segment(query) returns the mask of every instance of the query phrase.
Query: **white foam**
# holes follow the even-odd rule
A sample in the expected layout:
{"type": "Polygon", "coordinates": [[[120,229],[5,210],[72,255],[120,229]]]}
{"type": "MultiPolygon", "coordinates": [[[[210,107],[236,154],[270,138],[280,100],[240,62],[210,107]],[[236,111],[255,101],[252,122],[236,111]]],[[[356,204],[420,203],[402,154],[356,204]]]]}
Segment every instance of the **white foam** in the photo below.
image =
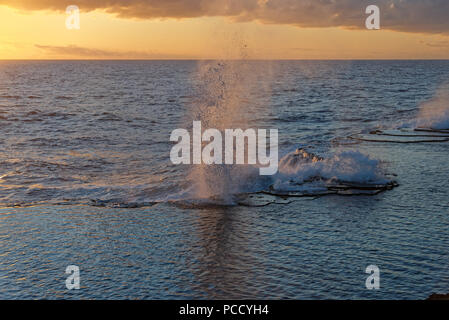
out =
{"type": "Polygon", "coordinates": [[[384,175],[379,161],[368,156],[358,151],[342,151],[327,159],[322,159],[301,149],[288,154],[280,160],[279,169],[273,188],[276,190],[284,190],[288,191],[301,189],[323,190],[328,183],[347,182],[365,184],[385,184],[389,182],[384,175]]]}
{"type": "Polygon", "coordinates": [[[417,126],[420,127],[435,129],[436,130],[449,129],[449,92],[448,88],[440,88],[437,92],[434,98],[426,102],[421,106],[419,115],[417,121],[417,126]]]}

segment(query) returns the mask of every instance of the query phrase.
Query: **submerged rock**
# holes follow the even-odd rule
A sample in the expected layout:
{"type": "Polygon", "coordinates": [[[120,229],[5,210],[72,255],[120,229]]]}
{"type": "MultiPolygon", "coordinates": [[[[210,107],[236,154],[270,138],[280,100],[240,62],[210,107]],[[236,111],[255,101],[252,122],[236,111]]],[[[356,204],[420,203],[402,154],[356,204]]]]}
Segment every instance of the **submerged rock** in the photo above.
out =
{"type": "Polygon", "coordinates": [[[332,157],[328,158],[324,158],[309,152],[302,148],[287,155],[281,159],[280,164],[279,173],[274,183],[267,189],[260,192],[261,194],[288,198],[293,197],[316,197],[328,195],[375,195],[381,192],[393,189],[398,186],[397,182],[388,178],[386,174],[384,174],[379,161],[371,158],[357,151],[345,151],[337,153],[332,157]]]}
{"type": "Polygon", "coordinates": [[[417,128],[413,129],[384,130],[377,129],[369,132],[368,134],[359,134],[347,137],[352,140],[369,142],[394,143],[422,143],[445,142],[449,142],[449,130],[440,130],[428,128],[417,128]]]}

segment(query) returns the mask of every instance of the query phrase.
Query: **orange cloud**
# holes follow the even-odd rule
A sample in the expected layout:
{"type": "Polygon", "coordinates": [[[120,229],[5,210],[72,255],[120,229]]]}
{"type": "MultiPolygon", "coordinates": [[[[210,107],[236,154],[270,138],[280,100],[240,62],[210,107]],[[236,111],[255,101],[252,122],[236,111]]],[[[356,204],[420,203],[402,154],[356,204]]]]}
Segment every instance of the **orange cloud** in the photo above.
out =
{"type": "Polygon", "coordinates": [[[381,28],[406,32],[438,33],[449,34],[449,1],[445,0],[301,0],[72,0],[68,1],[52,0],[0,0],[0,4],[27,10],[53,10],[64,11],[67,6],[74,4],[78,6],[81,11],[103,10],[123,18],[138,18],[142,19],[163,18],[188,18],[208,16],[222,16],[229,17],[238,21],[251,21],[256,20],[263,23],[296,25],[302,27],[331,27],[364,28],[366,19],[365,8],[371,4],[379,5],[381,12],[381,28]]]}
{"type": "Polygon", "coordinates": [[[160,53],[133,51],[120,52],[116,51],[82,47],[74,45],[62,46],[56,46],[35,44],[35,47],[43,51],[50,56],[54,55],[60,57],[71,57],[95,59],[173,59],[186,58],[185,55],[182,56],[164,53],[165,54],[160,53]]]}

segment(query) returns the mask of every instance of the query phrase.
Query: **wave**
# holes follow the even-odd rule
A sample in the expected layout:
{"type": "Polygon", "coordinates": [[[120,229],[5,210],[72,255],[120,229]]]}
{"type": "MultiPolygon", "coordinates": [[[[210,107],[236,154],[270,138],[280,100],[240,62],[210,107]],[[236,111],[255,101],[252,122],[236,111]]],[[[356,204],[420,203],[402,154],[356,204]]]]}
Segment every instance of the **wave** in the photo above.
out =
{"type": "Polygon", "coordinates": [[[318,156],[303,149],[297,149],[297,150],[284,156],[280,161],[279,172],[275,179],[274,183],[270,188],[270,194],[299,196],[304,195],[343,194],[353,194],[360,193],[367,194],[385,190],[390,188],[396,186],[395,182],[388,178],[383,169],[380,161],[372,158],[358,151],[350,150],[337,152],[333,156],[326,159],[318,156]]]}
{"type": "Polygon", "coordinates": [[[449,88],[445,87],[441,87],[437,92],[435,96],[430,100],[421,105],[420,112],[417,119],[416,123],[418,128],[427,128],[437,130],[449,130],[449,88]]]}
{"type": "MultiPolygon", "coordinates": [[[[227,189],[224,196],[218,192],[206,197],[195,197],[194,193],[185,192],[183,197],[177,199],[173,198],[171,202],[184,207],[201,207],[215,205],[231,205],[262,206],[274,203],[281,204],[290,203],[289,198],[300,197],[316,197],[326,195],[375,195],[398,186],[397,182],[392,179],[385,173],[381,162],[358,151],[350,150],[337,152],[329,158],[323,158],[301,148],[287,154],[280,160],[278,173],[271,177],[259,177],[257,168],[249,168],[245,166],[240,170],[247,170],[236,175],[237,179],[228,178],[227,189]]],[[[223,179],[223,172],[221,172],[215,179],[223,179]]]]}
{"type": "Polygon", "coordinates": [[[278,173],[272,176],[260,176],[257,166],[242,165],[226,166],[207,166],[197,170],[191,170],[190,180],[184,180],[181,176],[170,179],[156,179],[151,183],[133,184],[132,179],[128,185],[112,185],[96,184],[79,180],[56,181],[48,180],[45,185],[19,185],[19,177],[8,175],[1,176],[0,180],[9,185],[0,185],[0,205],[9,207],[39,205],[86,205],[111,208],[141,208],[163,203],[171,204],[185,208],[207,208],[215,206],[262,206],[270,204],[285,204],[298,197],[317,197],[327,195],[374,195],[393,188],[398,185],[385,173],[381,162],[355,150],[340,151],[327,158],[319,156],[301,148],[287,154],[280,159],[278,173]],[[191,181],[196,181],[209,189],[204,192],[191,181]],[[176,182],[177,180],[186,182],[182,184],[176,182]],[[60,187],[52,187],[56,183],[60,187]]]}
{"type": "Polygon", "coordinates": [[[414,129],[417,131],[433,131],[437,132],[442,131],[445,133],[449,132],[449,89],[443,85],[437,91],[433,97],[420,105],[418,114],[416,118],[403,121],[394,127],[396,129],[414,129]]]}
{"type": "MultiPolygon", "coordinates": [[[[389,126],[381,127],[371,131],[352,135],[348,137],[349,140],[358,141],[388,143],[405,143],[409,144],[420,143],[428,143],[449,142],[449,92],[448,88],[441,87],[436,93],[433,98],[421,104],[417,117],[411,121],[410,119],[389,126]]],[[[340,139],[342,144],[346,143],[345,139],[340,139]]]]}

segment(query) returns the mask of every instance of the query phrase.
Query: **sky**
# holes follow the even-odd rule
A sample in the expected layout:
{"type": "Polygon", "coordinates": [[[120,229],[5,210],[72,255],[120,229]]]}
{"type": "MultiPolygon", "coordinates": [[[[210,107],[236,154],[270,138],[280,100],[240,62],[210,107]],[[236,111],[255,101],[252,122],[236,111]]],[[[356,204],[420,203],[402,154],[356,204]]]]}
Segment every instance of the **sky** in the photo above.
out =
{"type": "Polygon", "coordinates": [[[0,59],[247,59],[449,59],[449,1],[443,0],[213,0],[0,0],[0,59]],[[369,15],[365,13],[366,6],[376,4],[380,9],[380,30],[366,30],[365,21],[369,15]],[[74,4],[80,9],[80,29],[70,29],[66,28],[66,7],[74,4]]]}

